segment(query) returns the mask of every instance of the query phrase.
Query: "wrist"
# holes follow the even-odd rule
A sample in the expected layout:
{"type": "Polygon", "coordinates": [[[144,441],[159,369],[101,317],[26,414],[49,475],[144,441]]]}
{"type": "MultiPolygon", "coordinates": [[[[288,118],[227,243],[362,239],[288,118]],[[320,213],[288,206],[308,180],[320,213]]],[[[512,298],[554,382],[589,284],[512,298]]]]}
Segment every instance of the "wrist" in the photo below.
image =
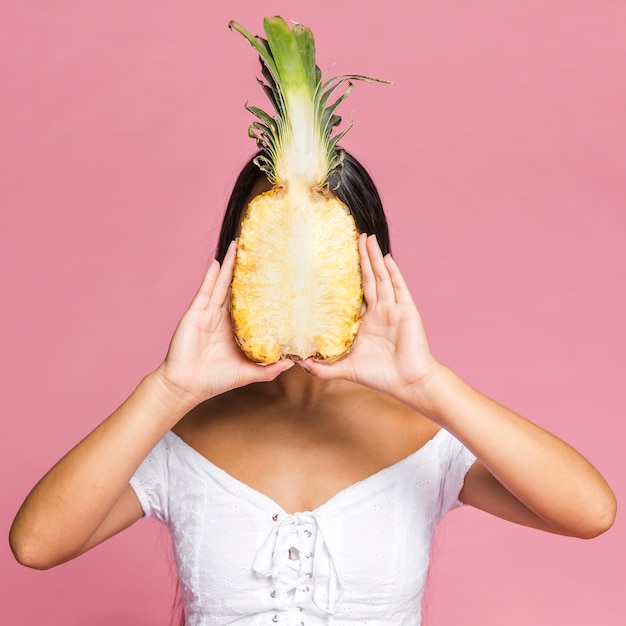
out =
{"type": "Polygon", "coordinates": [[[144,382],[150,387],[150,391],[155,397],[177,421],[201,402],[201,400],[169,378],[161,365],[155,370],[146,376],[144,382]]]}
{"type": "Polygon", "coordinates": [[[430,419],[443,426],[447,412],[446,408],[452,398],[457,398],[471,389],[452,369],[435,361],[426,374],[422,375],[419,380],[406,387],[403,391],[403,402],[430,419]]]}

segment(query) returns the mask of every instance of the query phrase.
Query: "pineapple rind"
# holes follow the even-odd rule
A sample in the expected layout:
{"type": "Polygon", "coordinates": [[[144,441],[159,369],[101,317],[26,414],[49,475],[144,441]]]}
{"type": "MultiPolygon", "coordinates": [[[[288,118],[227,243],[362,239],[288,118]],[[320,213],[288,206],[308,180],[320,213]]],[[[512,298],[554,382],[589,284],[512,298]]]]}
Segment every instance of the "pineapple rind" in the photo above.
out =
{"type": "Polygon", "coordinates": [[[336,198],[327,196],[322,191],[288,190],[278,188],[265,193],[252,200],[242,223],[231,293],[231,312],[236,339],[245,354],[256,362],[270,364],[283,358],[302,359],[309,357],[329,361],[337,360],[349,352],[359,327],[362,298],[362,290],[356,226],[346,206],[336,198]]]}

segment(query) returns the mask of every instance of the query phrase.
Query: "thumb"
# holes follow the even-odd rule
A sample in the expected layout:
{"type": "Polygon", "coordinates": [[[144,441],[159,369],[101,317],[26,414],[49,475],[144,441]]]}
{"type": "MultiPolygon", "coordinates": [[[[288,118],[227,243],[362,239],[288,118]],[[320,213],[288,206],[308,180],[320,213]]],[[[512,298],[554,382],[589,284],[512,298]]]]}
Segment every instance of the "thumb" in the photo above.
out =
{"type": "Polygon", "coordinates": [[[298,361],[297,364],[308,373],[321,379],[326,380],[340,378],[350,378],[349,373],[351,372],[351,368],[342,360],[330,363],[318,361],[310,357],[302,361],[298,361]]]}
{"type": "Polygon", "coordinates": [[[273,380],[285,371],[293,367],[294,363],[291,359],[282,359],[275,363],[265,366],[261,366],[263,373],[262,380],[267,382],[273,380]]]}

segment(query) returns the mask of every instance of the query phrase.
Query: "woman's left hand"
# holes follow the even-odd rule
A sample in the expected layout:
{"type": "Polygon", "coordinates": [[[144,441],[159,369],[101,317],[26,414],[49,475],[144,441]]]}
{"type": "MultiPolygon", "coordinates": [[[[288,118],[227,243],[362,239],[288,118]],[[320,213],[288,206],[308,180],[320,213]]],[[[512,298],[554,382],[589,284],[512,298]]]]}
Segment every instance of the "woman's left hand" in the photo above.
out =
{"type": "Polygon", "coordinates": [[[398,267],[390,255],[383,256],[375,236],[361,235],[359,239],[365,309],[359,331],[350,354],[342,360],[328,364],[309,359],[300,364],[309,372],[323,379],[343,378],[402,399],[403,391],[418,386],[427,380],[438,364],[431,352],[419,313],[398,267]]]}
{"type": "Polygon", "coordinates": [[[552,532],[583,537],[593,537],[610,527],[615,517],[615,497],[606,482],[593,466],[577,452],[558,438],[473,389],[452,371],[436,361],[430,350],[419,314],[398,268],[390,255],[383,257],[375,238],[359,239],[361,255],[364,294],[367,307],[352,352],[344,359],[329,365],[308,359],[302,365],[321,378],[341,378],[353,381],[392,396],[418,411],[450,432],[473,452],[478,460],[467,474],[461,495],[462,501],[506,519],[552,532]]]}

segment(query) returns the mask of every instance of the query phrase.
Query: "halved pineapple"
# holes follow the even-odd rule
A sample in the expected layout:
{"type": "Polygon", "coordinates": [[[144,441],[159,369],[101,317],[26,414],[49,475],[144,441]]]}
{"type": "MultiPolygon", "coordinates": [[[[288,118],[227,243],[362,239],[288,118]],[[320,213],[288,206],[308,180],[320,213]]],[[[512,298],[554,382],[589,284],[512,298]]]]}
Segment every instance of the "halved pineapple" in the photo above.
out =
{"type": "Polygon", "coordinates": [[[349,128],[331,137],[332,131],[342,120],[334,111],[352,89],[350,79],[377,80],[360,75],[340,75],[322,84],[321,73],[315,62],[314,40],[310,29],[298,24],[291,29],[279,16],[264,19],[265,39],[255,37],[234,21],[229,26],[242,34],[259,52],[265,82],[259,81],[274,107],[275,118],[255,107],[246,106],[259,120],[250,125],[249,133],[264,153],[256,162],[274,186],[271,190],[256,197],[249,204],[241,228],[231,293],[231,312],[236,339],[247,356],[256,362],[270,364],[283,358],[304,359],[311,356],[321,360],[335,360],[347,354],[359,329],[362,294],[356,227],[347,207],[327,189],[326,181],[331,169],[341,165],[343,154],[335,145],[349,128]],[[332,103],[327,103],[337,87],[347,82],[346,90],[332,103]]]}

